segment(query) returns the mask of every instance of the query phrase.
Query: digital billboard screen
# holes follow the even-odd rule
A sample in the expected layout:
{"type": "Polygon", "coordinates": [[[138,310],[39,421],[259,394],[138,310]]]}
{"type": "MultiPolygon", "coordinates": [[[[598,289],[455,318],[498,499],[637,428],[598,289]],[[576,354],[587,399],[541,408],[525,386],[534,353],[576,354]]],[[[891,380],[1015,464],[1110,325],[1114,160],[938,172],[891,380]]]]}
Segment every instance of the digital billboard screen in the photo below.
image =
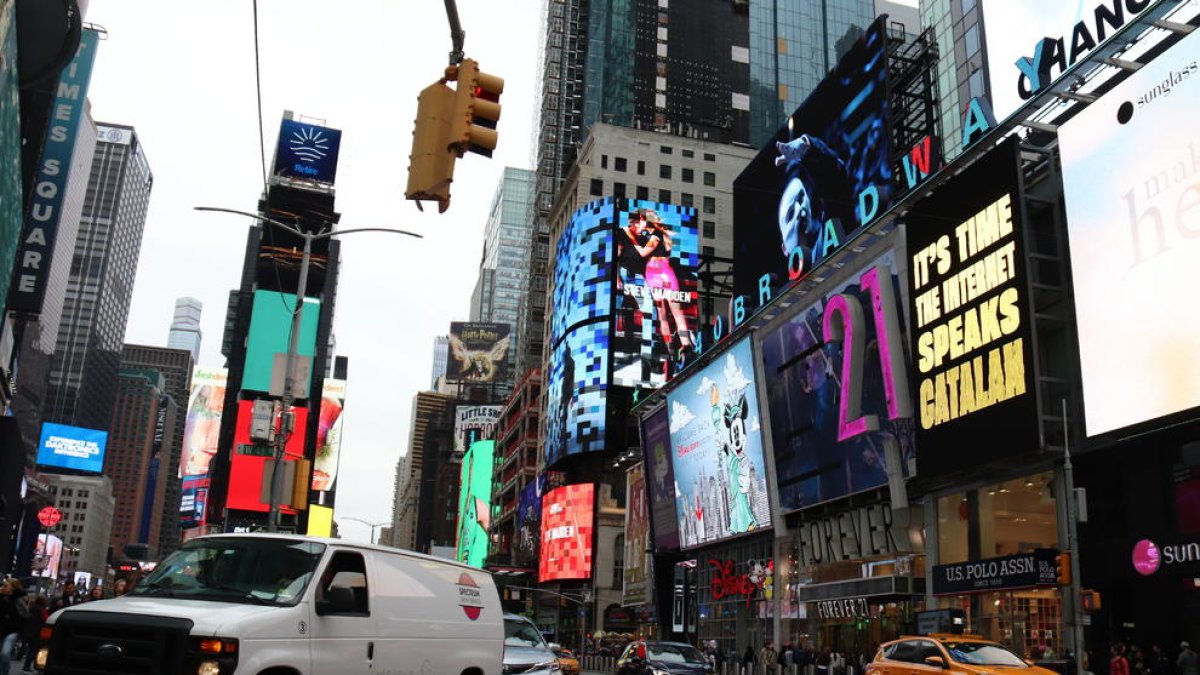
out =
{"type": "Polygon", "coordinates": [[[647,553],[650,540],[650,527],[644,464],[639,463],[627,470],[625,533],[622,576],[623,584],[622,605],[626,606],[646,604],[649,599],[649,567],[650,557],[647,553]]]}
{"type": "Polygon", "coordinates": [[[510,326],[506,324],[485,322],[451,322],[446,373],[446,380],[477,383],[503,382],[507,374],[507,363],[510,345],[510,326]]]}
{"type": "Polygon", "coordinates": [[[910,257],[909,286],[910,343],[914,361],[913,379],[918,472],[928,477],[1034,451],[1040,447],[1025,246],[1023,235],[1019,142],[1011,136],[912,207],[905,219],[906,245],[910,257]]]}
{"type": "Polygon", "coordinates": [[[775,288],[805,274],[890,207],[894,176],[888,122],[890,111],[887,83],[886,31],[881,18],[875,21],[734,182],[734,246],[735,294],[756,297],[760,277],[773,274],[775,288]]]}
{"type": "Polygon", "coordinates": [[[679,540],[676,504],[676,484],[671,458],[671,441],[667,407],[663,406],[642,419],[641,434],[647,477],[647,482],[655,548],[659,551],[672,551],[679,549],[679,540]]]}
{"type": "Polygon", "coordinates": [[[518,499],[518,507],[515,517],[516,535],[511,547],[515,562],[519,565],[528,565],[538,558],[541,527],[542,498],[547,486],[547,474],[541,474],[525,485],[518,499]]]}
{"type": "Polygon", "coordinates": [[[276,176],[332,184],[335,182],[342,131],[294,120],[285,119],[281,121],[273,173],[276,176]]]}
{"type": "Polygon", "coordinates": [[[180,525],[184,528],[198,527],[206,524],[206,509],[211,478],[206,474],[195,476],[184,477],[181,484],[180,525]]]}
{"type": "Polygon", "coordinates": [[[1194,31],[1061,126],[1059,135],[1082,378],[1086,434],[1096,436],[1195,409],[1200,403],[1200,310],[1195,295],[1200,283],[1200,214],[1196,175],[1200,167],[1200,133],[1193,119],[1200,103],[1200,32],[1194,31]]]}
{"type": "Polygon", "coordinates": [[[895,252],[888,252],[807,305],[795,305],[789,319],[764,335],[761,347],[780,509],[786,513],[888,484],[885,442],[898,441],[903,471],[914,457],[912,406],[908,383],[906,351],[901,314],[904,310],[902,287],[906,282],[895,252]]]}
{"type": "Polygon", "coordinates": [[[743,339],[668,393],[671,456],[676,486],[680,545],[684,548],[695,547],[770,526],[771,519],[766,481],[759,402],[755,385],[752,348],[749,339],[743,339]]]}
{"type": "Polygon", "coordinates": [[[604,323],[591,323],[574,329],[556,345],[550,355],[548,383],[545,395],[546,417],[545,461],[547,466],[552,466],[566,456],[582,453],[604,451],[605,445],[608,380],[609,337],[608,326],[604,323]]]}
{"type": "Polygon", "coordinates": [[[193,371],[191,387],[186,415],[184,436],[179,467],[179,478],[208,475],[211,460],[218,450],[221,422],[228,376],[227,370],[223,368],[212,368],[197,366],[193,371]]]}
{"type": "Polygon", "coordinates": [[[108,433],[104,431],[59,424],[43,422],[37,458],[37,466],[45,468],[54,468],[85,472],[99,473],[103,470],[108,433]]]}
{"type": "MultiPolygon", "coordinates": [[[[287,355],[296,299],[294,294],[263,290],[255,290],[254,296],[242,383],[243,390],[262,392],[271,392],[271,383],[276,355],[287,355]]],[[[311,358],[314,354],[321,303],[313,298],[305,298],[297,346],[297,355],[311,358]]],[[[304,383],[302,398],[307,398],[311,380],[311,372],[310,379],[304,383]]]]}
{"type": "MultiPolygon", "coordinates": [[[[230,462],[226,508],[262,512],[269,511],[269,492],[264,490],[264,478],[269,481],[266,461],[274,458],[275,446],[254,442],[249,437],[253,413],[253,400],[238,401],[237,417],[230,462]],[[268,498],[263,498],[266,491],[268,498]]],[[[304,407],[293,407],[293,431],[286,440],[284,462],[291,462],[304,457],[305,435],[309,410],[304,407]]],[[[282,513],[296,513],[288,504],[291,500],[291,492],[280,496],[282,513]]]]}
{"type": "Polygon", "coordinates": [[[582,580],[591,578],[592,571],[595,485],[588,483],[569,485],[553,489],[543,497],[541,550],[538,578],[539,582],[576,579],[582,580]]]}
{"type": "Polygon", "coordinates": [[[487,558],[491,515],[491,501],[494,461],[494,440],[483,440],[471,444],[463,458],[459,496],[458,523],[456,539],[456,560],[481,569],[487,558]]]}
{"type": "Polygon", "coordinates": [[[454,440],[454,458],[461,459],[472,444],[481,440],[488,440],[493,438],[495,426],[502,410],[503,406],[485,405],[473,405],[469,406],[456,406],[455,411],[454,440]]]}
{"type": "Polygon", "coordinates": [[[327,377],[323,383],[316,443],[316,454],[312,469],[311,490],[326,492],[333,490],[338,470],[345,401],[346,381],[327,377]]]}

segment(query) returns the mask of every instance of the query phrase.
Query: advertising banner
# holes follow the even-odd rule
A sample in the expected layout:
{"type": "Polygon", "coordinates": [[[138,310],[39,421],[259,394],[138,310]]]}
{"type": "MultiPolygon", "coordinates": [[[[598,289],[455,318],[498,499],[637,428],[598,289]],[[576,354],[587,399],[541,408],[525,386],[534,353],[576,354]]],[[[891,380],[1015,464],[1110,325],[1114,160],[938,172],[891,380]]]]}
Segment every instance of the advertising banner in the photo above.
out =
{"type": "Polygon", "coordinates": [[[455,411],[454,448],[453,459],[461,459],[471,445],[477,441],[493,439],[494,429],[503,408],[502,406],[456,406],[455,411]]]}
{"type": "Polygon", "coordinates": [[[650,597],[649,581],[651,577],[649,568],[651,559],[647,552],[650,541],[650,525],[647,504],[647,487],[643,463],[639,463],[627,470],[627,501],[626,506],[622,606],[641,605],[647,603],[650,597]]]}
{"type": "Polygon", "coordinates": [[[90,28],[83,28],[76,56],[61,72],[55,98],[50,107],[52,112],[30,196],[30,206],[12,271],[12,280],[7,299],[7,310],[33,314],[41,313],[59,227],[59,220],[70,177],[73,153],[80,123],[83,119],[91,73],[99,40],[98,32],[90,28]]]}
{"type": "Polygon", "coordinates": [[[1036,549],[1024,553],[996,558],[933,566],[933,595],[948,595],[1057,585],[1056,558],[1058,551],[1053,549],[1036,549]]]}
{"type": "Polygon", "coordinates": [[[1010,137],[919,203],[906,216],[906,242],[910,259],[909,300],[911,353],[916,361],[913,377],[916,394],[918,469],[923,476],[933,476],[1040,449],[1031,332],[1031,315],[1025,266],[1018,140],[1010,137]]]}
{"type": "Polygon", "coordinates": [[[515,517],[516,535],[512,545],[512,551],[517,565],[528,565],[538,558],[541,527],[542,502],[547,483],[546,474],[541,474],[525,485],[519,497],[517,513],[515,517]]]}
{"type": "Polygon", "coordinates": [[[914,458],[912,406],[908,383],[902,312],[903,296],[895,252],[888,252],[807,306],[799,306],[789,321],[765,335],[761,343],[780,505],[785,513],[888,484],[885,442],[898,442],[903,472],[914,458]]]}
{"type": "Polygon", "coordinates": [[[1059,132],[1087,436],[1095,436],[1195,409],[1200,405],[1200,311],[1194,292],[1200,285],[1200,217],[1197,208],[1197,176],[1200,171],[1200,131],[1193,119],[1200,106],[1200,32],[1194,31],[1061,126],[1059,132]],[[1113,320],[1117,310],[1126,313],[1127,321],[1113,320]]]}
{"type": "Polygon", "coordinates": [[[744,339],[668,394],[671,452],[676,485],[680,543],[683,548],[694,547],[771,526],[771,518],[768,500],[758,399],[754,379],[753,355],[749,339],[744,339]]]}
{"type": "Polygon", "coordinates": [[[667,407],[663,406],[642,420],[641,435],[646,467],[649,507],[652,519],[655,549],[659,551],[677,550],[680,544],[676,506],[676,485],[671,458],[671,442],[667,407]]]}
{"type": "Polygon", "coordinates": [[[463,458],[459,496],[458,522],[456,542],[456,560],[481,569],[487,559],[491,511],[491,502],[494,462],[494,440],[485,440],[472,443],[463,458]]]}
{"type": "Polygon", "coordinates": [[[346,381],[326,377],[323,383],[317,434],[316,456],[313,465],[311,485],[312,490],[327,492],[334,488],[338,469],[346,386],[346,381]]]}
{"type": "Polygon", "coordinates": [[[182,528],[191,528],[207,524],[206,513],[207,500],[211,479],[207,474],[183,477],[181,487],[180,522],[182,528]]]}
{"type": "MultiPolygon", "coordinates": [[[[274,457],[275,446],[258,443],[251,440],[249,436],[253,412],[253,400],[238,401],[237,417],[231,454],[226,508],[260,512],[269,512],[269,500],[264,498],[264,480],[270,480],[266,462],[274,457]]],[[[284,462],[294,461],[304,456],[305,434],[309,412],[307,407],[292,407],[294,420],[293,431],[286,441],[284,462]]],[[[291,500],[291,490],[280,496],[281,512],[291,514],[296,513],[288,504],[291,500]]]]}
{"type": "MultiPolygon", "coordinates": [[[[287,355],[296,301],[294,294],[263,290],[255,290],[242,383],[243,390],[270,392],[276,355],[287,355]]],[[[313,298],[305,298],[296,352],[298,356],[311,358],[314,354],[320,309],[320,302],[313,298]]],[[[303,395],[296,397],[306,399],[311,385],[311,368],[308,379],[303,384],[303,395]]]]}
{"type": "Polygon", "coordinates": [[[735,294],[757,297],[760,277],[773,274],[772,286],[779,287],[806,274],[890,206],[894,176],[888,121],[890,108],[887,87],[886,34],[882,19],[876,20],[734,182],[734,246],[735,294]]]}
{"type": "Polygon", "coordinates": [[[588,483],[563,486],[550,491],[543,499],[541,555],[539,561],[539,582],[573,579],[590,579],[592,572],[595,485],[588,483]]]}
{"type": "Polygon", "coordinates": [[[43,534],[36,539],[35,552],[32,564],[33,575],[39,577],[57,579],[63,553],[63,540],[56,535],[43,534]]]}
{"type": "Polygon", "coordinates": [[[446,372],[447,381],[456,382],[489,383],[502,381],[506,378],[511,326],[507,324],[483,322],[452,322],[449,335],[449,350],[446,372]]]}
{"type": "Polygon", "coordinates": [[[193,371],[192,383],[186,416],[183,444],[179,466],[181,478],[204,476],[208,475],[210,462],[218,449],[220,430],[228,373],[226,369],[196,366],[193,371]]]}
{"type": "Polygon", "coordinates": [[[544,452],[547,466],[552,466],[564,457],[580,453],[605,450],[606,418],[608,385],[609,329],[607,323],[592,323],[577,327],[565,336],[551,353],[547,389],[544,396],[546,408],[546,436],[544,452]]]}
{"type": "Polygon", "coordinates": [[[99,473],[103,470],[108,433],[104,431],[45,422],[42,426],[42,430],[37,458],[37,465],[42,468],[52,469],[57,468],[85,472],[99,473]]]}
{"type": "Polygon", "coordinates": [[[312,181],[332,185],[335,181],[342,131],[294,120],[283,119],[281,123],[273,171],[273,176],[312,181]]]}

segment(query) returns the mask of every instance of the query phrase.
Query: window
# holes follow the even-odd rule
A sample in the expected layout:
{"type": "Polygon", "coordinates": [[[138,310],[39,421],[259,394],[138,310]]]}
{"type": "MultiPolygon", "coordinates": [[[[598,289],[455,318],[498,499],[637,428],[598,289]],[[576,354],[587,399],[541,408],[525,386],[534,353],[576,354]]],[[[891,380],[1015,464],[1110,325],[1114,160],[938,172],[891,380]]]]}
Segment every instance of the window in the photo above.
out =
{"type": "Polygon", "coordinates": [[[607,169],[608,167],[608,156],[606,155],[602,155],[601,160],[601,168],[603,169],[607,169]]]}
{"type": "Polygon", "coordinates": [[[622,157],[616,157],[614,163],[614,167],[616,171],[621,172],[627,172],[627,162],[626,158],[622,157]]]}
{"type": "Polygon", "coordinates": [[[673,154],[673,148],[669,146],[660,146],[660,153],[663,154],[669,155],[673,154]]]}
{"type": "Polygon", "coordinates": [[[972,98],[979,98],[984,96],[984,84],[982,71],[977,69],[970,74],[968,82],[969,93],[972,98]]]}
{"type": "Polygon", "coordinates": [[[623,589],[623,561],[625,545],[625,538],[623,534],[618,534],[615,540],[614,547],[613,589],[623,589]]]}
{"type": "Polygon", "coordinates": [[[702,257],[707,258],[711,258],[715,257],[715,251],[714,247],[710,246],[702,246],[702,257]]]}
{"type": "Polygon", "coordinates": [[[649,200],[649,189],[645,186],[636,186],[636,198],[640,200],[649,200]]]}
{"type": "Polygon", "coordinates": [[[693,169],[687,168],[682,168],[682,178],[683,182],[690,183],[694,183],[694,173],[693,169]]]}
{"type": "Polygon", "coordinates": [[[603,181],[600,179],[590,179],[590,190],[589,192],[591,196],[599,196],[603,195],[603,181]]]}
{"type": "Polygon", "coordinates": [[[710,196],[705,196],[703,199],[703,212],[709,214],[715,214],[716,210],[715,205],[715,198],[710,196]]]}
{"type": "Polygon", "coordinates": [[[613,196],[617,198],[624,198],[626,195],[626,183],[614,182],[613,187],[613,196]]]}
{"type": "Polygon", "coordinates": [[[978,23],[968,28],[964,35],[964,46],[967,58],[971,57],[978,53],[980,48],[978,23]]]}
{"type": "Polygon", "coordinates": [[[660,189],[658,201],[661,203],[671,203],[671,191],[667,190],[660,189]]]}
{"type": "Polygon", "coordinates": [[[645,175],[645,161],[641,160],[637,160],[637,175],[645,175]]]}
{"type": "Polygon", "coordinates": [[[664,164],[660,166],[660,178],[665,179],[671,179],[672,175],[672,166],[664,164]]]}
{"type": "Polygon", "coordinates": [[[681,205],[690,207],[693,206],[694,195],[687,193],[681,193],[681,205]]]}
{"type": "Polygon", "coordinates": [[[322,573],[316,592],[318,614],[332,614],[370,617],[368,587],[364,561],[361,554],[345,551],[338,551],[332,558],[329,564],[322,573]],[[323,603],[330,603],[326,607],[333,610],[323,612],[319,609],[323,603]]]}
{"type": "Polygon", "coordinates": [[[712,239],[716,237],[715,221],[703,221],[703,237],[707,238],[712,239]]]}
{"type": "Polygon", "coordinates": [[[703,157],[705,161],[715,161],[716,159],[715,154],[707,153],[705,153],[703,157]]]}
{"type": "Polygon", "coordinates": [[[715,187],[716,182],[715,179],[715,173],[705,171],[703,177],[703,181],[705,186],[715,187]]]}
{"type": "Polygon", "coordinates": [[[684,158],[694,158],[694,151],[688,149],[684,149],[681,151],[684,158]]]}

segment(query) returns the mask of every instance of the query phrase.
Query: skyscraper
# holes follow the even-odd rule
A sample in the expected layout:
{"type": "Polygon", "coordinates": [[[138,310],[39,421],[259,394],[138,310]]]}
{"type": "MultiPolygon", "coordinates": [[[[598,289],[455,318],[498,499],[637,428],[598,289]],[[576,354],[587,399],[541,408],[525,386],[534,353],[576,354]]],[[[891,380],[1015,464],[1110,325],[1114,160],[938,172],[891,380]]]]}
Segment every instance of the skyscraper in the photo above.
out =
{"type": "Polygon", "coordinates": [[[937,64],[938,110],[943,141],[942,146],[946,161],[952,161],[962,150],[962,117],[964,106],[973,98],[990,98],[981,3],[955,0],[922,0],[919,7],[922,25],[933,29],[939,56],[937,64]]]}
{"type": "Polygon", "coordinates": [[[56,350],[51,367],[49,392],[43,409],[49,421],[102,430],[109,428],[117,386],[117,374],[153,178],[144,150],[132,126],[97,123],[98,137],[66,291],[56,350]]]}
{"type": "Polygon", "coordinates": [[[203,305],[201,301],[190,297],[181,297],[176,300],[175,308],[172,322],[170,326],[167,347],[174,349],[183,349],[191,352],[193,362],[198,362],[202,336],[200,321],[203,305]]]}
{"type": "Polygon", "coordinates": [[[447,360],[449,353],[449,340],[448,336],[443,335],[434,337],[433,361],[432,365],[430,390],[436,390],[438,385],[438,379],[446,373],[447,364],[447,360]]]}

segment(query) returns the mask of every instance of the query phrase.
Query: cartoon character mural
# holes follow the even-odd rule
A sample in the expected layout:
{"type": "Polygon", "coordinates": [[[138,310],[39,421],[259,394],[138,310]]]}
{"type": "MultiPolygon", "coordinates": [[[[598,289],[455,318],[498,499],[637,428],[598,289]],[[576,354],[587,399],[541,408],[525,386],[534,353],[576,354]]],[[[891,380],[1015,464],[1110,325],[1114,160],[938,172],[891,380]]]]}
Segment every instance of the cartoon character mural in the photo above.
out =
{"type": "Polygon", "coordinates": [[[750,466],[745,456],[746,436],[745,422],[748,410],[745,394],[741,393],[734,403],[722,402],[718,387],[714,384],[711,391],[712,417],[722,457],[722,463],[728,475],[728,484],[733,487],[730,509],[730,527],[737,532],[745,532],[755,529],[757,525],[750,503],[750,466]]]}

